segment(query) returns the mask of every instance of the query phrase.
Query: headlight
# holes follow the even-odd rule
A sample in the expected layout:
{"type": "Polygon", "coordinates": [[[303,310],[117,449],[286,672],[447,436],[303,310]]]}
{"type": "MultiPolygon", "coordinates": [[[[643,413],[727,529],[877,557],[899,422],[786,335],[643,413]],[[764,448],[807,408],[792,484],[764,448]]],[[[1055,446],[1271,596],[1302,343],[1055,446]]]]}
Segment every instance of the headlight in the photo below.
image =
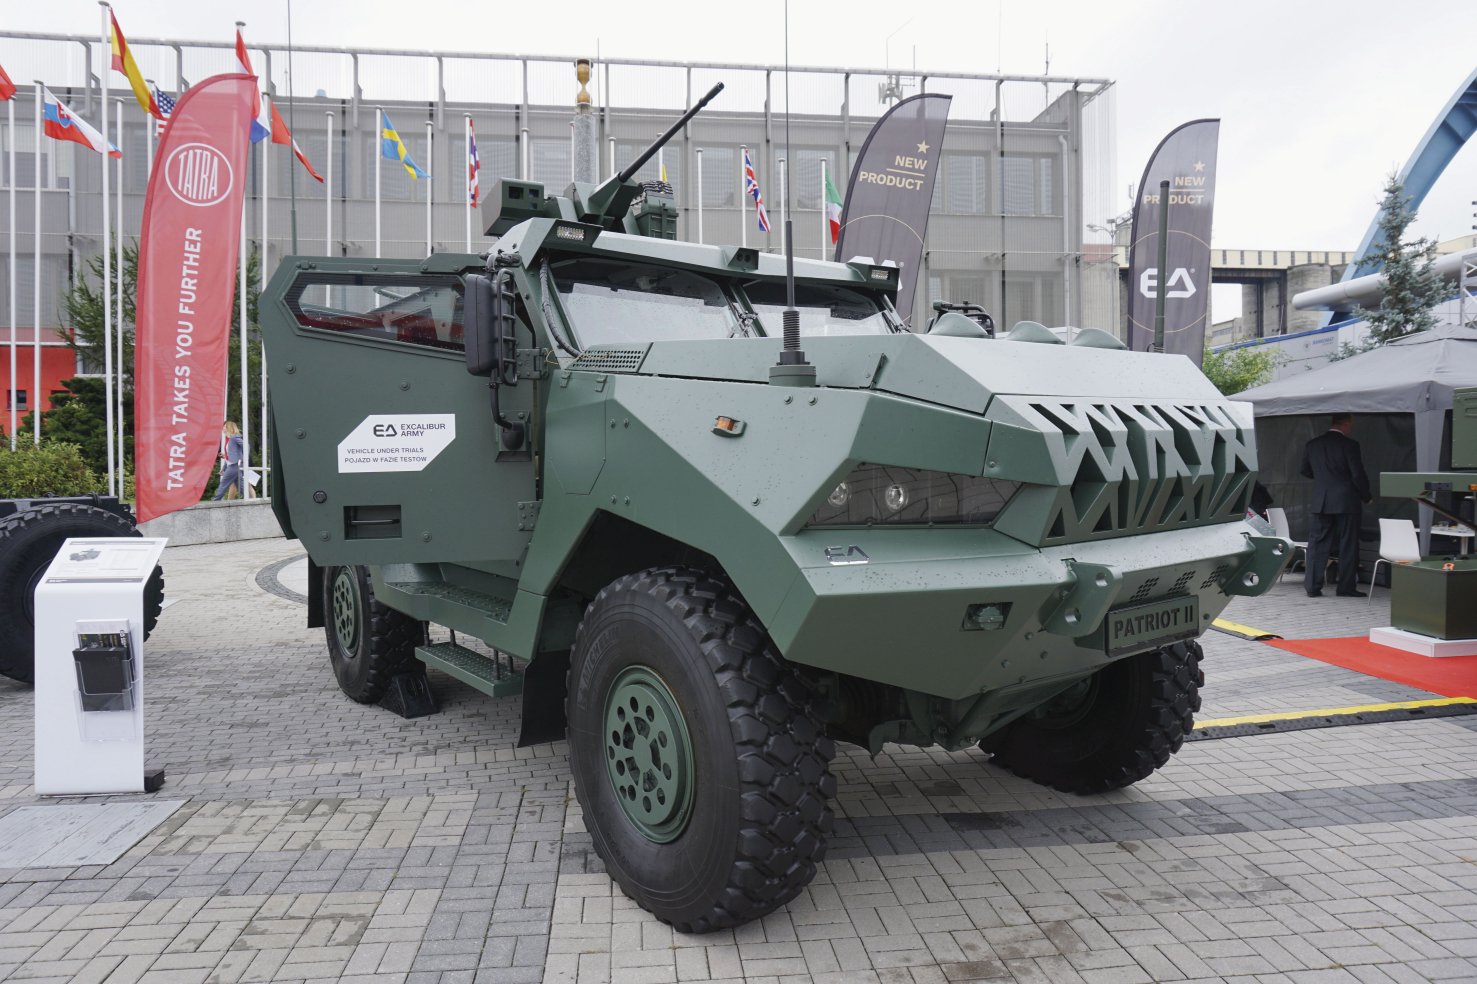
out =
{"type": "Polygon", "coordinates": [[[891,466],[864,464],[859,466],[827,496],[809,521],[809,525],[927,524],[931,523],[982,524],[992,522],[1022,483],[997,479],[891,466]]]}

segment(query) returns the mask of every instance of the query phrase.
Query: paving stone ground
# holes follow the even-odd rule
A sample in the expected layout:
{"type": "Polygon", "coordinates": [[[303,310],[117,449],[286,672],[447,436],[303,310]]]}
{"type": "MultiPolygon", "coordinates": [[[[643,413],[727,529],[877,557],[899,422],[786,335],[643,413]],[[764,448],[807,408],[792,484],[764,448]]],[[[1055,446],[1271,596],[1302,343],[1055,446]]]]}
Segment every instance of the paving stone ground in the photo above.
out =
{"type": "MultiPolygon", "coordinates": [[[[303,605],[260,588],[257,573],[303,553],[296,542],[268,540],[167,550],[169,605],[147,650],[149,759],[169,770],[164,794],[187,803],[113,865],[0,871],[0,979],[99,982],[574,982],[580,984],[719,981],[758,984],[997,981],[1108,984],[1159,981],[1325,984],[1477,979],[1477,716],[1191,742],[1158,774],[1126,790],[1088,799],[1059,795],[1006,774],[981,755],[888,747],[876,760],[844,746],[834,766],[840,783],[836,837],[816,882],[790,906],[742,929],[702,936],[677,935],[626,900],[603,872],[574,801],[564,743],[517,749],[518,701],[491,701],[444,675],[431,674],[443,712],[411,722],[342,697],[329,670],[320,630],[306,630],[303,605]]],[[[1205,718],[1418,699],[1432,695],[1213,632],[1207,639],[1205,718]]],[[[1387,600],[1305,599],[1292,578],[1261,599],[1236,601],[1228,616],[1291,637],[1354,635],[1386,620],[1387,600]]],[[[0,814],[39,802],[31,787],[31,691],[0,679],[0,814]]]]}

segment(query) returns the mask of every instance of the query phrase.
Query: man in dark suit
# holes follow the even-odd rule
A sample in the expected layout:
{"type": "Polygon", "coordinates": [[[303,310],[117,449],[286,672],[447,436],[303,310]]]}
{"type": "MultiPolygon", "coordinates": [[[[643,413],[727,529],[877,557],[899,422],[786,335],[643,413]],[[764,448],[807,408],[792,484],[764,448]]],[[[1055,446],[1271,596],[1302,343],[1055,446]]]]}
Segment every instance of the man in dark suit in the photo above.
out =
{"type": "Polygon", "coordinates": [[[1310,597],[1321,597],[1327,560],[1335,552],[1339,558],[1337,596],[1363,597],[1365,593],[1358,590],[1359,536],[1361,504],[1372,500],[1370,484],[1362,462],[1359,443],[1349,436],[1353,428],[1353,416],[1347,412],[1332,415],[1330,430],[1307,442],[1300,474],[1315,481],[1310,508],[1312,524],[1307,553],[1305,588],[1310,597]]]}

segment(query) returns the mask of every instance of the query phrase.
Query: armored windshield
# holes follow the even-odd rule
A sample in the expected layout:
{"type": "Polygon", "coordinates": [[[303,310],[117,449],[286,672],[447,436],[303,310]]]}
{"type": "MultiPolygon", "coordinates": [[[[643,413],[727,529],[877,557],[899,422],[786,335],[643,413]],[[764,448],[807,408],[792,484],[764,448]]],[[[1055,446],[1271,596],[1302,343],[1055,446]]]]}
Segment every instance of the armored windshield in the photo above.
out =
{"type": "Polygon", "coordinates": [[[700,274],[656,266],[592,259],[569,259],[550,263],[561,303],[582,346],[684,339],[717,339],[743,333],[730,299],[717,282],[700,274]]]}
{"type": "MultiPolygon", "coordinates": [[[[800,314],[800,331],[802,335],[822,336],[890,334],[892,328],[887,316],[874,299],[860,292],[845,287],[796,284],[796,306],[800,314]]],[[[782,334],[782,313],[786,306],[785,285],[781,282],[753,282],[744,287],[754,312],[759,316],[765,335],[778,337],[782,334]]]]}

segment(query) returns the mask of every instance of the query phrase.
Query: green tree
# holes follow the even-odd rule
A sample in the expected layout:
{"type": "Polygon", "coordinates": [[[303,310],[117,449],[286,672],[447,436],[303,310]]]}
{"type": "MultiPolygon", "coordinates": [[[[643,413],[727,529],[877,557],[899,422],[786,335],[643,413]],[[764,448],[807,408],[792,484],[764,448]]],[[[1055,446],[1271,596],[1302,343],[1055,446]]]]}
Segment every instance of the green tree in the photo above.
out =
{"type": "Polygon", "coordinates": [[[1257,386],[1268,380],[1280,361],[1279,355],[1268,346],[1254,346],[1214,351],[1207,347],[1203,356],[1202,371],[1223,395],[1232,395],[1257,386]]]}
{"type": "MultiPolygon", "coordinates": [[[[88,469],[105,476],[107,461],[106,418],[106,397],[103,378],[86,376],[63,380],[62,385],[66,392],[53,397],[53,407],[42,412],[42,431],[44,443],[63,443],[77,446],[88,469]]],[[[125,404],[125,432],[131,442],[124,452],[131,450],[132,405],[130,401],[125,404]]],[[[27,435],[32,434],[33,414],[27,413],[20,433],[27,435]]]]}
{"type": "MultiPolygon", "coordinates": [[[[111,264],[108,295],[103,295],[103,257],[92,257],[62,299],[68,324],[61,330],[66,343],[78,352],[89,373],[103,373],[104,303],[114,312],[114,330],[119,330],[115,293],[121,277],[123,300],[122,336],[125,419],[125,460],[132,461],[133,448],[134,352],[138,249],[136,242],[124,246],[122,266],[111,264]]],[[[64,383],[77,400],[60,396],[58,406],[42,413],[43,438],[72,441],[82,447],[85,460],[98,473],[106,472],[105,422],[102,378],[84,378],[64,383]],[[73,383],[96,383],[97,398],[90,396],[90,387],[75,389],[73,383]],[[95,426],[96,440],[89,437],[95,426]]],[[[257,246],[252,243],[247,258],[248,369],[253,383],[248,395],[252,425],[261,419],[260,385],[261,353],[258,313],[260,270],[257,246]]],[[[240,367],[239,300],[233,290],[228,361],[227,417],[234,420],[240,413],[240,367]]],[[[253,461],[260,462],[260,440],[253,425],[253,461]]],[[[113,342],[115,361],[118,341],[115,335],[113,342]]]]}
{"type": "Polygon", "coordinates": [[[1433,328],[1437,321],[1432,309],[1444,299],[1444,288],[1440,278],[1430,266],[1436,257],[1435,242],[1427,238],[1405,239],[1406,231],[1416,215],[1397,175],[1392,173],[1387,180],[1378,220],[1379,232],[1363,260],[1379,262],[1386,280],[1380,308],[1359,311],[1371,328],[1370,341],[1377,345],[1408,334],[1433,328]]]}

